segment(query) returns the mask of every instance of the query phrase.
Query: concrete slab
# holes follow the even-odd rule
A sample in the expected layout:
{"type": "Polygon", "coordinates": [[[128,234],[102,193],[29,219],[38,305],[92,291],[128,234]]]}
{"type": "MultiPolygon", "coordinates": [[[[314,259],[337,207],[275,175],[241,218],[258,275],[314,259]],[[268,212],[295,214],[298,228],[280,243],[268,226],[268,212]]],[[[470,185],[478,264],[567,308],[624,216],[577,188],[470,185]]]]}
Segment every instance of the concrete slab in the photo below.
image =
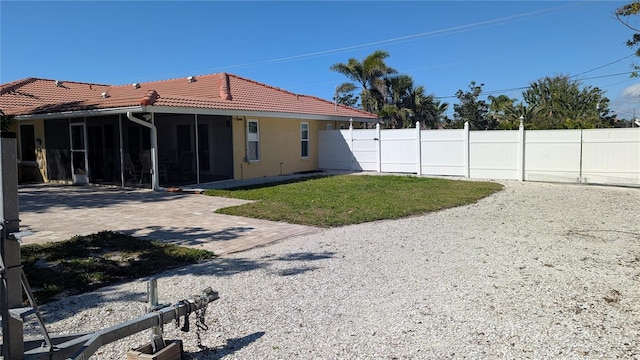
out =
{"type": "Polygon", "coordinates": [[[295,236],[313,233],[321,230],[314,227],[218,214],[213,213],[219,208],[243,204],[249,201],[187,193],[156,192],[149,190],[134,190],[86,186],[74,186],[39,184],[19,186],[20,231],[34,231],[34,235],[23,237],[23,244],[60,241],[68,239],[75,235],[86,235],[105,230],[118,231],[138,237],[174,243],[180,245],[209,250],[219,255],[227,254],[245,250],[295,236]]]}

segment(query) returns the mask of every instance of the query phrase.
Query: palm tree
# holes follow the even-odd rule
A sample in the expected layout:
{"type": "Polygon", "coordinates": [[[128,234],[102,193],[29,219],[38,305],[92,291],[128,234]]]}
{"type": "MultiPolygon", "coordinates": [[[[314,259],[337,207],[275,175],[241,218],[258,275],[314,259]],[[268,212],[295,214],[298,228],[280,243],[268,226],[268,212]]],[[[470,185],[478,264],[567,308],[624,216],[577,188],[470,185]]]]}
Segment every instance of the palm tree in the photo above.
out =
{"type": "Polygon", "coordinates": [[[508,121],[507,114],[513,109],[516,99],[512,99],[505,95],[500,95],[496,97],[489,95],[488,100],[490,101],[489,106],[489,116],[492,118],[501,126],[502,123],[508,121]]]}
{"type": "Polygon", "coordinates": [[[344,75],[352,81],[360,85],[362,89],[360,99],[362,108],[366,111],[377,113],[382,107],[384,103],[384,78],[389,75],[396,73],[396,70],[386,65],[384,61],[389,56],[388,52],[381,50],[377,50],[361,61],[354,58],[350,58],[347,63],[337,63],[331,66],[330,70],[338,72],[344,75]]]}
{"type": "Polygon", "coordinates": [[[540,79],[523,92],[523,97],[529,106],[536,108],[539,112],[536,117],[534,126],[539,129],[579,128],[585,128],[606,126],[605,119],[608,113],[609,100],[604,96],[604,92],[600,88],[589,86],[583,86],[579,81],[573,80],[569,76],[561,75],[552,77],[547,77],[540,79]]]}

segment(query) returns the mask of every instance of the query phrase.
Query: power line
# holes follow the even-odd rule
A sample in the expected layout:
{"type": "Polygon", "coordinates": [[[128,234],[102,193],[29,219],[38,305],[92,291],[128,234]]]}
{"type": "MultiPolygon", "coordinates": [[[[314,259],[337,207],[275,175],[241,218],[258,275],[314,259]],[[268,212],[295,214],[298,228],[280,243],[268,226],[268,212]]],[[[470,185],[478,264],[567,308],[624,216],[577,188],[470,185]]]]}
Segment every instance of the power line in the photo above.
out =
{"type": "MultiPolygon", "coordinates": [[[[524,20],[528,18],[535,17],[557,12],[578,6],[578,4],[568,4],[545,9],[539,10],[482,21],[464,25],[414,34],[393,38],[339,48],[331,49],[296,55],[261,61],[249,63],[236,64],[200,70],[192,71],[192,73],[203,73],[211,71],[216,71],[228,69],[274,64],[327,55],[346,52],[380,45],[393,44],[417,40],[417,39],[441,36],[471,31],[481,28],[493,26],[497,26],[513,22],[524,20]]],[[[166,74],[166,76],[179,75],[175,73],[173,74],[166,74]]]]}
{"type": "Polygon", "coordinates": [[[629,55],[614,61],[598,67],[594,68],[590,70],[585,71],[572,76],[569,78],[577,77],[579,76],[605,67],[616,63],[628,58],[635,56],[635,53],[629,55]]]}
{"type": "MultiPolygon", "coordinates": [[[[484,91],[481,93],[485,94],[506,93],[515,91],[528,89],[531,86],[522,86],[524,87],[519,87],[503,89],[484,91]]],[[[604,75],[591,77],[582,79],[583,80],[588,80],[602,78],[617,76],[624,75],[628,75],[633,73],[633,71],[629,71],[631,72],[626,72],[604,75]]],[[[458,97],[455,95],[451,95],[447,96],[437,96],[433,98],[439,99],[454,98],[458,97]]]]}

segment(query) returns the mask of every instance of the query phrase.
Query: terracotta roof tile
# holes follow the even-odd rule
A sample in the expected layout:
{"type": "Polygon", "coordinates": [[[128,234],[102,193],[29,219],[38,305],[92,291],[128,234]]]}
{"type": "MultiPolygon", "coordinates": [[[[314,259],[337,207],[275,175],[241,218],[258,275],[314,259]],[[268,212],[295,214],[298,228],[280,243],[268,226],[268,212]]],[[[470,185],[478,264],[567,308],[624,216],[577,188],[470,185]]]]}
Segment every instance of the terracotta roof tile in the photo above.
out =
{"type": "Polygon", "coordinates": [[[265,112],[376,119],[375,115],[356,109],[336,104],[318,97],[296,94],[285,90],[227,73],[220,73],[187,78],[182,78],[135,84],[113,86],[109,85],[73,82],[57,82],[53,80],[29,78],[6,84],[0,86],[0,108],[8,114],[22,115],[98,109],[109,109],[142,106],[155,106],[265,112]]]}

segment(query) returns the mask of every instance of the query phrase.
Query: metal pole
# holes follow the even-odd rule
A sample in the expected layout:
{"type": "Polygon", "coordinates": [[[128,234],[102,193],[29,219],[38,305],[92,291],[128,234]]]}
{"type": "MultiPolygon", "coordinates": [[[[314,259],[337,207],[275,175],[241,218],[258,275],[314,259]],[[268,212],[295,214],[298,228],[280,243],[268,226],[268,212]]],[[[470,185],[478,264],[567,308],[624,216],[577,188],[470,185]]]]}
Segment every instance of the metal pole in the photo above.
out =
{"type": "Polygon", "coordinates": [[[20,244],[8,235],[19,232],[18,209],[18,203],[17,154],[15,133],[5,132],[0,132],[0,217],[2,221],[1,242],[0,249],[2,260],[2,283],[0,287],[3,339],[2,354],[5,360],[15,360],[22,359],[24,351],[23,332],[23,321],[21,269],[20,244]]]}
{"type": "MultiPolygon", "coordinates": [[[[156,278],[153,278],[148,281],[148,312],[152,312],[159,309],[158,299],[159,299],[158,293],[157,280],[156,278]]],[[[163,338],[163,331],[161,323],[157,326],[153,326],[151,329],[151,342],[154,352],[154,353],[164,348],[165,344],[163,338]]]]}

